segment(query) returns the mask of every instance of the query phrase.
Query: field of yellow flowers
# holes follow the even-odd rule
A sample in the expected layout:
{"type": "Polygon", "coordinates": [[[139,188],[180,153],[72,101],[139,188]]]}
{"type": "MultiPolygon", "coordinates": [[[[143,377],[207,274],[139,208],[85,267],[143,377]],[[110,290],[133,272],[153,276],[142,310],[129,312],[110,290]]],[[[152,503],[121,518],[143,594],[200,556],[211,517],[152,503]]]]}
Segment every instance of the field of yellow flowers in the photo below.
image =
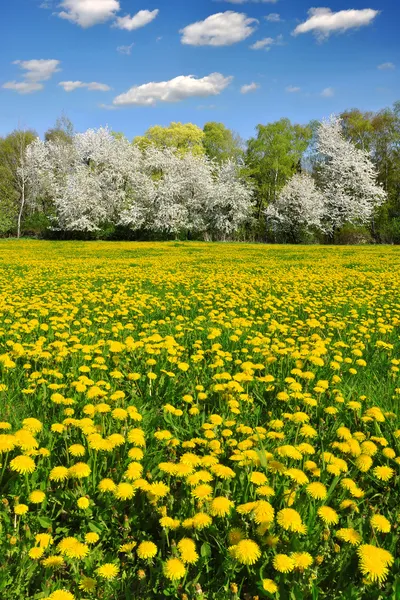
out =
{"type": "Polygon", "coordinates": [[[1,600],[149,600],[165,598],[185,600],[247,600],[269,598],[284,600],[399,600],[400,592],[399,526],[400,522],[400,250],[393,248],[283,247],[225,244],[55,242],[2,240],[0,244],[0,594],[1,600]]]}

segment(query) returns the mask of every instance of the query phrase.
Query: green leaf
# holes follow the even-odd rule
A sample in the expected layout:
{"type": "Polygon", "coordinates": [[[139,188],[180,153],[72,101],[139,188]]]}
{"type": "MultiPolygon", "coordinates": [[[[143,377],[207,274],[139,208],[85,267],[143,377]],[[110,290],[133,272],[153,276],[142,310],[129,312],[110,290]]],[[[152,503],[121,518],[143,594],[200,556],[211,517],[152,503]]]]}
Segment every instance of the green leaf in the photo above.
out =
{"type": "Polygon", "coordinates": [[[39,524],[43,527],[46,528],[51,528],[52,526],[52,520],[46,517],[38,517],[39,524]]]}
{"type": "Polygon", "coordinates": [[[209,558],[211,555],[211,548],[209,543],[206,542],[202,544],[200,551],[201,556],[204,558],[209,558]]]}
{"type": "Polygon", "coordinates": [[[96,534],[101,534],[102,532],[103,531],[92,522],[89,522],[88,525],[89,529],[93,532],[98,533],[96,534]]]}

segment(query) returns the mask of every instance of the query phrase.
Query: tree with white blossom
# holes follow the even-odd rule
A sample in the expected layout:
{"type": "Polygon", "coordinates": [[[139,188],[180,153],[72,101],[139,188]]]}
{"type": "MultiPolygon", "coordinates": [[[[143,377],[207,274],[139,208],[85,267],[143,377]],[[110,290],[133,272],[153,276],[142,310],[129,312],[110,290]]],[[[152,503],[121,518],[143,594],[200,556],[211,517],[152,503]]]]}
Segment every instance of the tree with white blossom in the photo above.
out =
{"type": "Polygon", "coordinates": [[[250,188],[238,177],[238,171],[233,163],[218,164],[204,156],[190,153],[180,154],[173,149],[150,146],[143,150],[123,137],[113,135],[106,127],[74,135],[71,143],[66,144],[61,141],[36,141],[28,148],[27,157],[32,183],[32,192],[30,202],[34,203],[39,198],[52,197],[55,215],[55,228],[68,231],[96,232],[106,224],[129,226],[133,230],[144,229],[176,235],[191,232],[198,234],[207,233],[222,236],[232,235],[245,220],[249,218],[252,204],[250,188]]]}
{"type": "Polygon", "coordinates": [[[324,215],[324,196],[316,187],[314,180],[308,173],[296,173],[288,182],[281,191],[276,201],[268,206],[266,210],[267,223],[278,236],[282,234],[285,239],[291,242],[301,242],[304,234],[314,231],[322,231],[323,227],[322,223],[324,215]]]}
{"type": "Polygon", "coordinates": [[[328,120],[322,121],[319,126],[317,137],[316,148],[319,155],[318,180],[320,189],[324,196],[324,214],[323,221],[325,229],[331,236],[346,223],[357,225],[364,225],[371,222],[376,208],[383,204],[386,198],[386,194],[382,187],[376,183],[377,179],[377,172],[370,158],[369,153],[358,148],[350,141],[346,140],[342,132],[342,125],[340,117],[333,116],[328,120]]]}

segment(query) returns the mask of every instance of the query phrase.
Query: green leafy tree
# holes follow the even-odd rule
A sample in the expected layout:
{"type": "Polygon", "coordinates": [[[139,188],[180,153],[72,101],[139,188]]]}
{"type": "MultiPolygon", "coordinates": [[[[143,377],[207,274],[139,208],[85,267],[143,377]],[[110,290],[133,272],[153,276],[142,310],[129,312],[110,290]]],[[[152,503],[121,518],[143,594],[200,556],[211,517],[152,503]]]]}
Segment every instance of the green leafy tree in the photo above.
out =
{"type": "Polygon", "coordinates": [[[217,122],[209,122],[204,125],[203,131],[204,133],[203,144],[206,155],[210,158],[214,159],[221,163],[222,162],[229,159],[237,160],[243,156],[243,143],[239,136],[229,129],[222,123],[217,122]]]}
{"type": "Polygon", "coordinates": [[[16,228],[18,238],[21,234],[21,227],[22,219],[26,209],[26,204],[28,181],[26,169],[25,152],[28,145],[37,137],[36,133],[30,130],[21,129],[17,129],[3,139],[0,139],[0,213],[3,213],[0,219],[0,231],[5,232],[16,228]]]}
{"type": "Polygon", "coordinates": [[[184,124],[179,122],[172,122],[170,125],[165,127],[158,125],[153,126],[148,129],[143,136],[138,136],[132,141],[142,149],[144,149],[150,145],[153,145],[159,148],[176,148],[179,153],[183,154],[190,152],[195,155],[201,155],[205,153],[203,143],[204,133],[198,126],[191,123],[184,124]]]}
{"type": "Polygon", "coordinates": [[[263,211],[271,202],[276,200],[279,193],[289,179],[297,172],[301,171],[301,160],[310,142],[312,135],[311,127],[294,124],[288,119],[284,118],[276,122],[265,125],[256,126],[257,135],[249,140],[245,159],[246,165],[245,173],[253,182],[256,194],[256,218],[261,221],[263,211]]]}

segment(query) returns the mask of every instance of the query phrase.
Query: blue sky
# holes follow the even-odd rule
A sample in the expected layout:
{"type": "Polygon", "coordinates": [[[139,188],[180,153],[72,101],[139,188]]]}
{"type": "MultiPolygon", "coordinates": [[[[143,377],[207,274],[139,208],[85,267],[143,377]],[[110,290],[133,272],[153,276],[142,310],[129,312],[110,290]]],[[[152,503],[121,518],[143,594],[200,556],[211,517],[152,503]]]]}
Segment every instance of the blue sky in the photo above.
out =
{"type": "Polygon", "coordinates": [[[209,120],[222,121],[245,138],[253,135],[255,126],[286,116],[301,123],[352,107],[368,110],[378,110],[400,99],[400,45],[398,41],[400,3],[394,0],[304,0],[218,0],[3,0],[0,27],[0,136],[21,124],[35,129],[41,136],[64,110],[79,131],[106,124],[130,137],[141,134],[152,124],[166,125],[172,121],[192,122],[202,126],[209,120]],[[312,5],[320,8],[309,13],[312,5]]]}

